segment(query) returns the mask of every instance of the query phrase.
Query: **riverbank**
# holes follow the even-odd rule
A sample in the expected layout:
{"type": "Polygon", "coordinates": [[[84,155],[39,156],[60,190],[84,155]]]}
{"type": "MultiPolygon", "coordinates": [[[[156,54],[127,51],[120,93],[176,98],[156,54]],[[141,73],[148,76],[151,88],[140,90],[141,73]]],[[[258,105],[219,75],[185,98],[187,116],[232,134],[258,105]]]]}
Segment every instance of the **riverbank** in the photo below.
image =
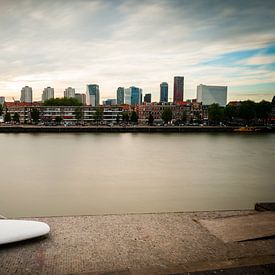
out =
{"type": "MultiPolygon", "coordinates": [[[[61,133],[84,132],[103,132],[105,133],[110,132],[119,133],[128,132],[139,133],[137,132],[146,133],[173,133],[196,132],[218,132],[237,133],[234,131],[240,127],[226,126],[164,126],[44,126],[22,125],[16,125],[8,126],[4,125],[0,127],[0,133],[36,133],[34,132],[43,133],[47,133],[51,132],[56,133],[61,133]]],[[[275,127],[271,127],[273,128],[262,126],[257,127],[258,131],[253,132],[255,133],[268,132],[275,132],[275,127]]]]}
{"type": "MultiPolygon", "coordinates": [[[[226,242],[212,233],[203,225],[202,220],[216,221],[222,218],[222,220],[236,218],[245,219],[249,216],[262,217],[262,212],[251,210],[242,211],[224,211],[173,213],[108,215],[88,216],[51,217],[35,218],[31,219],[48,223],[51,228],[50,234],[45,238],[8,245],[0,247],[0,274],[7,274],[82,274],[173,274],[188,272],[270,264],[275,262],[275,238],[254,239],[247,241],[234,241],[226,242]]],[[[240,232],[247,232],[247,227],[245,231],[240,225],[240,232]]]]}

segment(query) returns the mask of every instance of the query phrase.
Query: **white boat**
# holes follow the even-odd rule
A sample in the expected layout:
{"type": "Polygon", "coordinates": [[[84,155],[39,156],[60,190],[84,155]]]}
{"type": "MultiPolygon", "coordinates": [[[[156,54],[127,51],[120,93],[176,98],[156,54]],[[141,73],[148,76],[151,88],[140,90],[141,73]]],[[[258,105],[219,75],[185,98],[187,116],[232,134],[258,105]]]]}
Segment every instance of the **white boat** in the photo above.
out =
{"type": "Polygon", "coordinates": [[[29,239],[39,237],[48,234],[50,231],[50,227],[45,223],[36,221],[22,220],[21,220],[0,219],[0,245],[29,239]]]}

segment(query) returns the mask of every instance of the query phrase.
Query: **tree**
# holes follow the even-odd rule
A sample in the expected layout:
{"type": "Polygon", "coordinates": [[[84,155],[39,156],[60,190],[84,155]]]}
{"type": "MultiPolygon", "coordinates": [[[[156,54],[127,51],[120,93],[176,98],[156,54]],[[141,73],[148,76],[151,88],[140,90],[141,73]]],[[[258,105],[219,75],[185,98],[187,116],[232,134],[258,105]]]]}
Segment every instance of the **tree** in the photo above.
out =
{"type": "Polygon", "coordinates": [[[272,104],[269,102],[264,100],[256,104],[256,112],[257,118],[262,120],[264,122],[262,123],[267,123],[267,121],[272,111],[272,104]]]}
{"type": "Polygon", "coordinates": [[[6,113],[4,117],[4,122],[10,122],[11,121],[11,117],[10,113],[6,113]]]}
{"type": "Polygon", "coordinates": [[[0,105],[0,116],[2,116],[3,112],[3,107],[1,103],[0,105]]]}
{"type": "Polygon", "coordinates": [[[82,107],[81,109],[81,107],[77,107],[76,106],[75,110],[74,114],[75,112],[75,117],[78,123],[83,117],[82,107]]]}
{"type": "Polygon", "coordinates": [[[96,108],[96,110],[93,117],[95,118],[93,119],[97,122],[97,126],[103,119],[103,110],[100,108],[96,108]]]}
{"type": "Polygon", "coordinates": [[[34,123],[37,124],[39,120],[40,114],[39,110],[35,108],[31,110],[31,118],[34,123]]]}
{"type": "Polygon", "coordinates": [[[255,118],[256,117],[256,113],[255,102],[248,100],[246,101],[241,102],[241,105],[239,109],[239,117],[246,121],[247,124],[250,124],[251,120],[255,118]]]}
{"type": "Polygon", "coordinates": [[[130,121],[131,119],[131,123],[135,124],[138,123],[138,116],[136,112],[134,110],[131,114],[130,121]]]}
{"type": "Polygon", "coordinates": [[[83,105],[78,99],[74,98],[68,98],[64,97],[66,98],[52,98],[47,100],[42,104],[45,106],[81,106],[83,105]]]}
{"type": "Polygon", "coordinates": [[[219,124],[219,122],[223,120],[223,109],[218,105],[220,104],[215,103],[211,105],[208,108],[208,118],[211,123],[215,124],[219,124]]]}
{"type": "Polygon", "coordinates": [[[14,113],[13,117],[13,121],[17,123],[20,123],[20,117],[18,113],[16,113],[18,112],[14,113]]]}
{"type": "Polygon", "coordinates": [[[162,113],[161,118],[166,124],[172,120],[173,116],[171,108],[165,108],[163,112],[162,113]]]}
{"type": "Polygon", "coordinates": [[[228,121],[232,122],[238,115],[238,108],[235,106],[231,105],[227,105],[224,110],[224,118],[227,122],[228,121]]]}
{"type": "Polygon", "coordinates": [[[123,122],[128,124],[129,120],[129,116],[128,112],[123,112],[122,115],[122,120],[123,122]]]}
{"type": "Polygon", "coordinates": [[[61,116],[57,116],[56,118],[55,116],[55,122],[59,125],[60,125],[63,119],[61,116]]]}
{"type": "Polygon", "coordinates": [[[148,119],[148,123],[151,127],[152,126],[154,121],[154,117],[153,117],[152,113],[150,113],[148,119]]]}
{"type": "Polygon", "coordinates": [[[185,124],[187,121],[187,112],[185,109],[182,113],[181,120],[181,122],[185,124]]]}

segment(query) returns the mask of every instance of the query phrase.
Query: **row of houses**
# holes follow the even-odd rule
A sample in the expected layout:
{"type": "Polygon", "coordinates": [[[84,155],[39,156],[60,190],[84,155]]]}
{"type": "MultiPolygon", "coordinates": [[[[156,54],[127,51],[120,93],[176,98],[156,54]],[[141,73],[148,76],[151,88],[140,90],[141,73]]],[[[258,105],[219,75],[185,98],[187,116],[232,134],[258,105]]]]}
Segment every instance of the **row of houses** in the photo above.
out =
{"type": "Polygon", "coordinates": [[[19,113],[20,123],[32,123],[32,115],[31,117],[32,110],[36,109],[39,113],[39,122],[47,124],[50,124],[56,120],[56,118],[60,118],[65,124],[72,125],[79,123],[91,124],[95,122],[96,118],[96,112],[101,109],[102,118],[102,122],[107,123],[116,123],[118,116],[121,118],[123,113],[127,112],[130,115],[134,110],[137,114],[139,119],[139,123],[147,123],[150,114],[152,115],[155,121],[161,121],[161,115],[166,108],[170,108],[173,115],[173,120],[179,120],[185,115],[187,121],[198,120],[207,120],[207,106],[204,106],[200,103],[185,102],[177,105],[171,104],[146,104],[134,106],[127,105],[107,106],[100,106],[96,107],[90,106],[43,106],[38,103],[29,103],[7,102],[4,105],[4,114],[9,113],[13,117],[15,113],[19,113]]]}

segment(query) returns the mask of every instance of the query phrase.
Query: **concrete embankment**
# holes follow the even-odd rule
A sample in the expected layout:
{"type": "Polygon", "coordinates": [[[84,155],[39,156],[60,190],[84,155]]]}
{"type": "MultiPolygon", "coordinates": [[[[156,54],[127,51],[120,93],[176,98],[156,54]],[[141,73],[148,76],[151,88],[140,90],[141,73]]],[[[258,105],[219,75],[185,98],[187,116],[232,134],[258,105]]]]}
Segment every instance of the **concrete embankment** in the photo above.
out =
{"type": "MultiPolygon", "coordinates": [[[[249,210],[241,211],[217,211],[205,212],[142,214],[103,215],[93,216],[44,217],[31,219],[48,223],[51,228],[50,234],[45,238],[7,245],[0,247],[0,274],[78,274],[82,273],[89,274],[185,274],[182,272],[189,272],[241,267],[246,266],[259,266],[275,263],[275,238],[257,239],[246,241],[225,242],[220,238],[207,229],[201,221],[205,220],[214,221],[220,220],[225,221],[235,219],[239,219],[238,233],[247,233],[248,229],[244,227],[241,232],[242,219],[247,220],[247,217],[262,215],[259,211],[249,210]]],[[[264,270],[260,267],[254,269],[254,271],[264,270]]],[[[218,227],[225,230],[225,227],[218,227]]]]}
{"type": "MultiPolygon", "coordinates": [[[[39,133],[48,132],[66,133],[71,132],[112,132],[117,133],[130,132],[139,133],[137,132],[146,133],[173,133],[196,132],[234,132],[234,129],[237,129],[237,127],[230,127],[208,126],[202,126],[204,127],[196,126],[129,126],[125,127],[115,126],[112,127],[108,126],[66,126],[28,126],[24,125],[24,126],[19,125],[17,126],[0,126],[0,133],[24,133],[41,132],[39,133]]],[[[259,127],[260,132],[275,132],[275,128],[270,129],[263,127],[259,127]]]]}

